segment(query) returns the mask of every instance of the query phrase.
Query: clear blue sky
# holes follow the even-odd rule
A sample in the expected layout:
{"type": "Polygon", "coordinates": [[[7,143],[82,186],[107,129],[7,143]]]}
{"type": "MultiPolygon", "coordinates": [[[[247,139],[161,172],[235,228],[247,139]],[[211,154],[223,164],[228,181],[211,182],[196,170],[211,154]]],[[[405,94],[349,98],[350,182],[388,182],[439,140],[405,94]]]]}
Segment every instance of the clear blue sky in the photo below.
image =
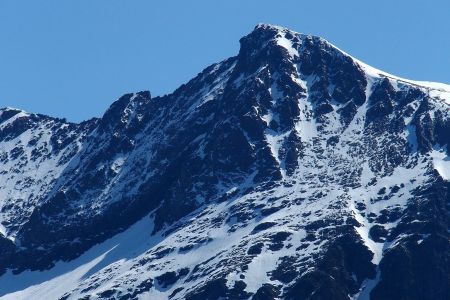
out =
{"type": "Polygon", "coordinates": [[[154,96],[169,93],[210,64],[238,53],[239,38],[251,31],[256,24],[262,22],[284,26],[300,32],[320,35],[354,56],[378,68],[406,78],[450,83],[450,1],[386,0],[371,1],[351,0],[306,1],[298,0],[271,1],[267,0],[232,0],[222,1],[200,0],[185,1],[127,0],[0,0],[0,107],[10,106],[78,121],[101,115],[113,101],[126,92],[150,90],[154,96]]]}

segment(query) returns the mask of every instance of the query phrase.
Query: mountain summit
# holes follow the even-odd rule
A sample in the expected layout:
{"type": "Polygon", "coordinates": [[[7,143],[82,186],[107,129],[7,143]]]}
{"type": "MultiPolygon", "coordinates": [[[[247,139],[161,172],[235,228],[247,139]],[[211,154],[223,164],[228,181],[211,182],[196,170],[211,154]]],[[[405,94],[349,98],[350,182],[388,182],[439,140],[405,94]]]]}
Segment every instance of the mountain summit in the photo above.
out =
{"type": "Polygon", "coordinates": [[[0,111],[0,299],[410,299],[450,299],[450,86],[402,79],[368,66],[319,37],[301,34],[277,26],[261,24],[242,39],[239,55],[210,66],[171,94],[153,98],[148,91],[125,95],[111,105],[102,117],[74,125],[63,120],[7,108],[0,111]]]}

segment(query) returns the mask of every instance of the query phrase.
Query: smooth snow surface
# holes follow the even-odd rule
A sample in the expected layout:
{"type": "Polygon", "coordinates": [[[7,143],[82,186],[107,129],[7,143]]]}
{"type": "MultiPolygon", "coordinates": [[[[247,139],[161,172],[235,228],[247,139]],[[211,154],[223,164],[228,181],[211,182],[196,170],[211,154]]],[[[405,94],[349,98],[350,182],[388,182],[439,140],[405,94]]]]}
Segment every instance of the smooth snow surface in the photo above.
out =
{"type": "Polygon", "coordinates": [[[440,149],[438,150],[435,148],[430,154],[433,160],[434,167],[439,173],[444,180],[449,180],[450,182],[450,156],[447,155],[444,149],[440,149]]]}
{"type": "Polygon", "coordinates": [[[153,225],[152,220],[147,216],[124,232],[110,239],[99,245],[93,247],[75,260],[68,262],[58,262],[51,270],[39,272],[40,271],[26,271],[16,275],[9,272],[0,278],[0,299],[8,300],[29,299],[58,299],[66,292],[77,287],[79,283],[93,275],[99,271],[113,264],[121,264],[126,266],[132,259],[140,255],[149,248],[157,244],[162,238],[158,236],[151,236],[153,225]]]}

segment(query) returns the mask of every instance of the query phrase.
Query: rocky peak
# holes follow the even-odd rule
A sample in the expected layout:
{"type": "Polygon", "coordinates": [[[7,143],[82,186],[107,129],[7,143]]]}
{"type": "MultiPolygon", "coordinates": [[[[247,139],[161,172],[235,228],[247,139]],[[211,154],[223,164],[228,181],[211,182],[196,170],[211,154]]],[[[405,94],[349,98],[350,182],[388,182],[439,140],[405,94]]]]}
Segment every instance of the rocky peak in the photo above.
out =
{"type": "Polygon", "coordinates": [[[7,107],[9,108],[4,108],[0,109],[0,124],[6,121],[12,117],[22,112],[24,112],[18,109],[12,108],[7,107]]]}
{"type": "Polygon", "coordinates": [[[137,297],[185,299],[225,298],[236,299],[368,299],[396,299],[403,294],[408,299],[425,299],[426,292],[441,291],[442,299],[450,297],[447,287],[450,271],[448,262],[449,194],[448,154],[450,118],[445,88],[404,80],[369,67],[320,38],[296,33],[277,26],[261,24],[242,40],[239,55],[210,66],[171,94],[154,98],[147,92],[128,94],[113,103],[101,119],[75,125],[49,118],[26,118],[15,127],[8,123],[23,112],[1,110],[0,169],[0,271],[8,272],[0,280],[0,296],[27,288],[23,295],[45,298],[51,293],[57,299],[133,299],[137,297]],[[42,271],[52,275],[54,263],[61,264],[54,270],[77,269],[41,284],[42,271]],[[58,292],[51,290],[59,278],[70,278],[58,292]],[[416,257],[426,257],[432,262],[425,267],[416,257]],[[36,288],[26,286],[35,277],[36,288]]]}

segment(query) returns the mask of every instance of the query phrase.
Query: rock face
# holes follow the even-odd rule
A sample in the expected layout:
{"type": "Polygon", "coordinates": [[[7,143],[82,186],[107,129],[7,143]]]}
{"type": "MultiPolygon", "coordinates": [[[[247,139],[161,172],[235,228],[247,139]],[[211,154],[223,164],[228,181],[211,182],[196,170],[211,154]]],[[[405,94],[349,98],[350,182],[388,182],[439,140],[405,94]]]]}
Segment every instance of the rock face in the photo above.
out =
{"type": "Polygon", "coordinates": [[[241,40],[239,55],[210,66],[170,95],[153,98],[146,92],[125,95],[111,105],[103,117],[78,124],[8,108],[0,110],[0,295],[7,299],[359,299],[450,299],[450,86],[404,80],[367,66],[318,37],[300,34],[272,25],[259,25],[241,40]]]}

